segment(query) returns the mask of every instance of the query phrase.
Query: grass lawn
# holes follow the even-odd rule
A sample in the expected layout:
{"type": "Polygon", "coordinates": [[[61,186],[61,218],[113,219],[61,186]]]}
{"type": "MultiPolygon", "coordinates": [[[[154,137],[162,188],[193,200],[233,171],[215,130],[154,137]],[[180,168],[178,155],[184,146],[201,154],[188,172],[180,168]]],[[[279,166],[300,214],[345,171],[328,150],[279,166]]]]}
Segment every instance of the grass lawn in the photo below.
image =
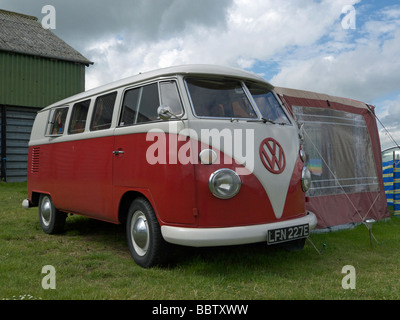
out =
{"type": "Polygon", "coordinates": [[[183,249],[176,265],[168,268],[142,269],[135,264],[129,254],[123,227],[76,216],[68,217],[65,233],[55,236],[44,234],[40,227],[37,208],[23,209],[20,204],[26,196],[26,183],[0,183],[0,299],[52,299],[63,300],[98,299],[183,300],[221,300],[310,299],[400,299],[400,256],[399,252],[400,238],[400,218],[392,217],[390,221],[381,221],[373,224],[373,234],[379,242],[371,248],[367,227],[361,225],[353,229],[321,234],[311,234],[311,240],[323,254],[319,254],[308,240],[303,251],[291,252],[275,247],[268,247],[264,244],[222,248],[183,249]],[[354,266],[356,273],[356,288],[347,290],[342,287],[343,274],[341,269],[347,265],[354,266]],[[41,271],[45,265],[54,266],[56,273],[56,289],[43,290],[42,279],[47,275],[41,271]]]}

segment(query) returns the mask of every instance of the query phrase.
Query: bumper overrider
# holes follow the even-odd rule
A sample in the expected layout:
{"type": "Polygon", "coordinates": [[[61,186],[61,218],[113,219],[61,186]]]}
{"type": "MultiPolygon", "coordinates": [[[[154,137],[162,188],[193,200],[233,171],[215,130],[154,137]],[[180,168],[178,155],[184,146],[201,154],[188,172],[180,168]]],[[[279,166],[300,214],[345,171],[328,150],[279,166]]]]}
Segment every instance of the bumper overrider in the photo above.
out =
{"type": "Polygon", "coordinates": [[[310,231],[316,227],[317,223],[317,219],[314,213],[309,212],[301,218],[266,224],[255,225],[235,227],[217,228],[188,228],[168,226],[162,226],[161,229],[162,235],[167,242],[179,245],[195,247],[201,247],[224,246],[248,244],[268,241],[268,232],[272,230],[308,225],[310,231]]]}

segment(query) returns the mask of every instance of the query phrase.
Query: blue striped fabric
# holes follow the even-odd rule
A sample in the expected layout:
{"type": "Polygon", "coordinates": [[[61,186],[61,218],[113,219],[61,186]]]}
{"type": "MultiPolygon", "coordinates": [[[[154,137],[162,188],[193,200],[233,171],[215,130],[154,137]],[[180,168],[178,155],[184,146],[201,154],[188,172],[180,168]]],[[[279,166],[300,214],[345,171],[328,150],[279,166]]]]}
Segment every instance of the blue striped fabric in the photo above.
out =
{"type": "Polygon", "coordinates": [[[388,206],[393,206],[394,210],[394,215],[400,216],[400,160],[395,161],[395,166],[393,170],[393,161],[391,160],[383,163],[383,179],[385,191],[387,199],[388,206]]]}
{"type": "Polygon", "coordinates": [[[391,161],[383,162],[383,179],[387,202],[389,206],[393,206],[393,199],[394,201],[393,194],[393,160],[389,160],[391,161]]]}
{"type": "Polygon", "coordinates": [[[400,162],[398,159],[395,163],[394,171],[393,176],[393,199],[394,215],[400,216],[400,162]]]}

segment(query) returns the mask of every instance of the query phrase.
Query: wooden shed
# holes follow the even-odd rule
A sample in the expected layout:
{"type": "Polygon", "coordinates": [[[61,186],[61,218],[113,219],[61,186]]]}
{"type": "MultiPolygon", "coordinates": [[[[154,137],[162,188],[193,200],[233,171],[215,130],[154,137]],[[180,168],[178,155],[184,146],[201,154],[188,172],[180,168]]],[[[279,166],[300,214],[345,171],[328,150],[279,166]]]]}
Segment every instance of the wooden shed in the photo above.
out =
{"type": "Polygon", "coordinates": [[[28,145],[32,124],[38,110],[52,103],[85,90],[85,68],[94,63],[87,59],[48,29],[44,29],[36,17],[8,11],[0,10],[0,153],[0,172],[2,181],[11,182],[26,181],[28,145]]]}

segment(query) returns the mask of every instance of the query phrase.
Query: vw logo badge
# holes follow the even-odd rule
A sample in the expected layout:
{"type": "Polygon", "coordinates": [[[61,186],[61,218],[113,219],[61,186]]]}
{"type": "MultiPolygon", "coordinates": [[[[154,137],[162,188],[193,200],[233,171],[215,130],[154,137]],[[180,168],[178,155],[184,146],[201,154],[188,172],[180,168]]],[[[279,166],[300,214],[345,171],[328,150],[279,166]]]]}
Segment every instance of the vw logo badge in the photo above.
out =
{"type": "Polygon", "coordinates": [[[267,170],[274,174],[279,174],[283,172],[286,166],[286,162],[285,155],[284,151],[282,147],[275,139],[271,138],[267,138],[261,143],[260,148],[260,155],[262,162],[267,170]]]}

